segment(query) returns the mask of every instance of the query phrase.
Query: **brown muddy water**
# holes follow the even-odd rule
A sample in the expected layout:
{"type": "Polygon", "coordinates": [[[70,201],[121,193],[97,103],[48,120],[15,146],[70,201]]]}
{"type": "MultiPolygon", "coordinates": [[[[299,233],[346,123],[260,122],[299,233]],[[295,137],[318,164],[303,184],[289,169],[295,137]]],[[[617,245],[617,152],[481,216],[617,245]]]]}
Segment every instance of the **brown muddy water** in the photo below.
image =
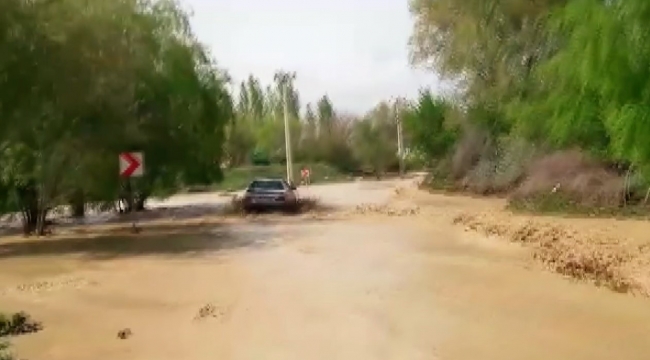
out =
{"type": "Polygon", "coordinates": [[[538,269],[524,248],[465,232],[443,220],[415,218],[401,219],[376,216],[360,216],[342,220],[291,222],[276,221],[264,224],[238,223],[182,235],[84,239],[8,240],[0,243],[0,309],[25,310],[44,323],[45,331],[12,339],[17,355],[32,360],[95,360],[310,359],[363,359],[533,360],[563,359],[574,360],[646,359],[650,358],[650,301],[578,283],[538,269]],[[122,328],[131,328],[132,336],[123,341],[116,336],[122,328]]]}

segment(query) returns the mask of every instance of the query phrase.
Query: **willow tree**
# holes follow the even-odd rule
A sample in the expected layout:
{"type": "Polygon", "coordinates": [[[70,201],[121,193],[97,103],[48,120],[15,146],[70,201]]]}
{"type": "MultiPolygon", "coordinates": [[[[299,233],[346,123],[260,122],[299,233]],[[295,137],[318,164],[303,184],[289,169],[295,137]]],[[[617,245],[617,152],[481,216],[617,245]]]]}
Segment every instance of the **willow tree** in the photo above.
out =
{"type": "Polygon", "coordinates": [[[26,231],[42,231],[48,209],[63,203],[75,194],[82,194],[96,200],[114,200],[120,191],[117,169],[117,154],[122,151],[137,150],[146,152],[147,174],[138,184],[144,196],[155,190],[163,192],[184,183],[212,181],[220,176],[219,163],[223,139],[223,126],[232,115],[232,103],[224,85],[226,78],[203,47],[194,39],[185,13],[172,1],[120,0],[105,2],[87,0],[33,1],[9,0],[2,3],[0,18],[0,52],[7,55],[0,58],[0,115],[2,129],[0,147],[1,178],[3,185],[18,197],[25,214],[26,231]]]}
{"type": "Polygon", "coordinates": [[[553,8],[567,0],[546,0],[533,2],[526,0],[411,0],[410,10],[415,20],[413,32],[410,40],[411,60],[414,65],[427,67],[444,76],[459,80],[464,89],[465,103],[477,109],[484,117],[473,119],[493,133],[509,132],[510,122],[506,116],[506,104],[511,100],[525,95],[527,85],[534,67],[553,50],[545,35],[545,20],[553,8]]]}

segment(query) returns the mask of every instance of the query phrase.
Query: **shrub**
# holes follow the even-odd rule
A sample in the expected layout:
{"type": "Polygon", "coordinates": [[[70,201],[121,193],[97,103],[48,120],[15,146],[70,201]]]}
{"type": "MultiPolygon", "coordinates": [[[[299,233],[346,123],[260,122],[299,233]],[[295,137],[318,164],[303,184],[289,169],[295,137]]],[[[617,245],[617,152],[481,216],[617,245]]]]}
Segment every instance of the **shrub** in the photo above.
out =
{"type": "Polygon", "coordinates": [[[13,355],[9,350],[10,345],[8,342],[0,340],[0,360],[14,360],[14,356],[13,355]]]}
{"type": "Polygon", "coordinates": [[[527,201],[540,204],[545,207],[566,204],[561,206],[582,207],[595,207],[616,208],[623,204],[625,180],[615,172],[607,168],[603,164],[593,160],[577,150],[569,151],[558,152],[544,157],[532,163],[528,170],[528,176],[512,195],[511,201],[518,202],[527,201]]]}
{"type": "Polygon", "coordinates": [[[467,174],[462,183],[464,188],[477,193],[484,194],[505,193],[514,189],[522,180],[525,176],[528,169],[528,165],[536,155],[536,149],[529,143],[520,139],[505,137],[494,143],[486,144],[487,151],[482,154],[476,164],[467,174]]]}
{"type": "Polygon", "coordinates": [[[3,339],[8,336],[13,336],[32,333],[42,330],[42,323],[32,320],[29,315],[23,312],[19,312],[9,316],[0,312],[0,360],[14,360],[14,355],[9,350],[10,344],[3,339]]]}
{"type": "Polygon", "coordinates": [[[460,140],[456,145],[451,163],[451,174],[454,179],[461,179],[470,171],[488,150],[490,146],[489,139],[487,133],[481,131],[476,128],[467,125],[460,140]]]}
{"type": "Polygon", "coordinates": [[[15,335],[27,334],[37,332],[42,329],[42,323],[32,320],[30,316],[24,312],[18,312],[9,317],[3,314],[0,314],[0,337],[15,335]]]}

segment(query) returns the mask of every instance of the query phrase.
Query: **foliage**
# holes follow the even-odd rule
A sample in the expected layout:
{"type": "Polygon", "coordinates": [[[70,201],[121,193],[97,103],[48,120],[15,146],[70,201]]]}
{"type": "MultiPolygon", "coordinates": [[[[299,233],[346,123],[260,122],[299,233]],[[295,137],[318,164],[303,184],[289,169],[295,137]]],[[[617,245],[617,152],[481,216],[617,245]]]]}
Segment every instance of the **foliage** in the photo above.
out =
{"type": "Polygon", "coordinates": [[[365,118],[355,124],[353,132],[354,151],[363,168],[370,170],[379,177],[392,165],[397,163],[396,115],[395,110],[387,103],[380,103],[377,107],[368,113],[365,118]]]}
{"type": "Polygon", "coordinates": [[[41,330],[43,327],[41,323],[33,320],[29,315],[23,312],[10,314],[0,313],[0,360],[11,360],[15,359],[14,355],[10,352],[10,342],[5,341],[6,337],[33,333],[41,330]]]}
{"type": "MultiPolygon", "coordinates": [[[[525,0],[470,0],[464,1],[442,0],[412,0],[409,5],[415,21],[410,44],[412,61],[415,65],[433,68],[444,76],[457,80],[463,85],[462,100],[457,106],[463,115],[463,130],[458,140],[468,139],[467,129],[478,129],[488,134],[487,145],[475,145],[484,152],[499,152],[499,138],[517,138],[548,150],[578,147],[607,164],[614,163],[618,169],[626,169],[645,179],[650,179],[650,146],[647,140],[650,135],[650,68],[647,60],[650,56],[650,3],[643,0],[615,1],[587,0],[546,0],[533,2],[525,0]]],[[[472,166],[488,166],[484,157],[472,166]]]]}
{"type": "Polygon", "coordinates": [[[217,65],[211,54],[193,35],[187,15],[175,0],[119,0],[104,2],[85,0],[7,0],[0,4],[0,87],[0,212],[22,212],[26,233],[44,234],[49,209],[68,203],[76,216],[83,216],[86,207],[103,207],[121,200],[126,212],[142,209],[147,197],[169,195],[182,188],[209,187],[222,179],[222,166],[239,167],[251,164],[281,164],[285,162],[285,118],[289,125],[294,162],[323,163],[336,168],[336,173],[357,171],[362,164],[383,171],[395,160],[394,117],[383,104],[363,119],[339,113],[327,94],[306,107],[306,113],[301,115],[301,99],[295,85],[296,73],[278,70],[271,84],[264,84],[252,75],[239,84],[238,101],[234,101],[226,88],[230,78],[217,65]],[[127,181],[118,177],[118,154],[125,151],[142,151],[145,155],[146,168],[144,177],[127,181]],[[370,132],[364,132],[364,124],[372,124],[370,132]]]}
{"type": "Polygon", "coordinates": [[[286,162],[284,123],[284,108],[283,93],[286,88],[286,105],[291,141],[293,162],[324,163],[334,166],[341,171],[350,172],[356,170],[358,162],[353,153],[351,145],[351,127],[357,118],[338,114],[327,95],[321,96],[316,105],[306,104],[304,114],[300,114],[300,96],[295,86],[296,74],[278,70],[274,78],[274,83],[262,90],[261,81],[252,75],[244,82],[240,83],[240,94],[233,122],[228,125],[227,162],[230,167],[238,167],[253,164],[277,164],[286,162]]]}
{"type": "Polygon", "coordinates": [[[418,99],[404,111],[402,117],[404,124],[405,132],[410,135],[410,145],[414,150],[424,154],[431,160],[441,158],[448,154],[456,140],[456,136],[457,130],[453,128],[447,119],[452,108],[450,104],[441,98],[435,98],[429,90],[425,90],[420,92],[418,99]]]}
{"type": "Polygon", "coordinates": [[[0,360],[14,360],[14,356],[9,352],[10,345],[9,343],[4,341],[0,341],[0,360]]]}
{"type": "Polygon", "coordinates": [[[182,184],[214,182],[221,177],[219,164],[224,136],[224,126],[232,116],[232,102],[225,86],[227,78],[216,66],[208,51],[196,40],[189,27],[187,16],[174,0],[149,1],[123,0],[100,2],[86,0],[36,1],[6,0],[0,6],[0,52],[7,55],[0,58],[0,181],[3,194],[15,199],[24,216],[26,232],[43,233],[48,209],[74,198],[91,201],[114,201],[124,192],[117,176],[117,156],[120,152],[137,150],[145,153],[147,167],[145,176],[133,183],[135,189],[129,189],[129,209],[134,207],[134,198],[141,203],[152,193],[168,194],[182,184]]]}
{"type": "Polygon", "coordinates": [[[23,312],[13,313],[11,316],[0,314],[0,338],[13,335],[18,335],[34,333],[40,331],[43,327],[41,323],[32,319],[27,313],[23,312]]]}

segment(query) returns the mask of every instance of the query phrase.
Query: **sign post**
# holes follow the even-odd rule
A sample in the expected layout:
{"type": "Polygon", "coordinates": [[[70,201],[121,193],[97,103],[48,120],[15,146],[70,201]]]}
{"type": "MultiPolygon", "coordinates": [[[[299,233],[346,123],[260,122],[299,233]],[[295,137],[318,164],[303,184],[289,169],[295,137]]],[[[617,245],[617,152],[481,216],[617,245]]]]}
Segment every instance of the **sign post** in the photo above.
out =
{"type": "MultiPolygon", "coordinates": [[[[144,174],[144,157],[142,152],[124,152],[119,154],[119,173],[120,177],[125,178],[127,182],[129,200],[131,208],[130,211],[133,211],[133,188],[131,180],[132,177],[142,177],[144,174]]],[[[134,232],[138,231],[136,224],[136,218],[134,218],[132,228],[134,232]]]]}

